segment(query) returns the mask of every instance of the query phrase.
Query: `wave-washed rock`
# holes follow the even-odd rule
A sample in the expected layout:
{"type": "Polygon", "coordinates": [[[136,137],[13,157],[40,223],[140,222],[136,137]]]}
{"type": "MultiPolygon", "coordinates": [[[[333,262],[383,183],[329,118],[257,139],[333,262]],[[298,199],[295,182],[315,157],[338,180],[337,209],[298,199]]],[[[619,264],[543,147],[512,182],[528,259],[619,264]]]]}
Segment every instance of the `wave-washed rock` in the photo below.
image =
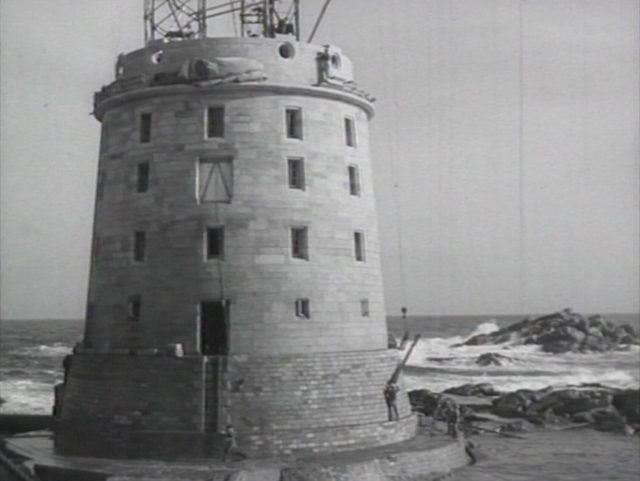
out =
{"type": "Polygon", "coordinates": [[[492,384],[488,383],[479,383],[477,384],[466,384],[461,386],[450,388],[443,391],[444,394],[450,394],[462,396],[494,396],[499,394],[494,388],[492,384]]]}
{"type": "Polygon", "coordinates": [[[504,365],[504,363],[513,360],[509,357],[498,353],[491,352],[485,353],[481,355],[476,359],[475,363],[480,366],[486,366],[493,365],[500,366],[504,365]]]}
{"type": "MultiPolygon", "coordinates": [[[[588,424],[597,430],[624,433],[640,433],[640,390],[620,390],[597,385],[586,387],[582,386],[559,389],[546,388],[541,390],[533,390],[523,389],[498,395],[493,400],[490,407],[458,399],[458,403],[470,412],[489,413],[507,421],[516,418],[538,426],[562,423],[579,423],[588,424]]],[[[479,396],[489,396],[497,394],[493,386],[487,383],[472,385],[470,384],[448,389],[441,394],[426,390],[410,391],[409,396],[413,409],[428,416],[437,415],[438,409],[449,394],[460,396],[469,396],[470,400],[479,396]]],[[[478,417],[469,419],[477,421],[478,417]]]]}
{"type": "MultiPolygon", "coordinates": [[[[533,344],[540,345],[545,352],[555,353],[574,352],[602,352],[621,348],[634,344],[640,344],[640,332],[629,324],[617,325],[605,319],[600,315],[586,317],[569,309],[536,318],[527,318],[509,326],[490,333],[473,336],[464,342],[453,346],[457,347],[465,345],[491,345],[508,343],[513,344],[533,344]]],[[[487,362],[493,363],[494,359],[486,359],[487,362]]]]}

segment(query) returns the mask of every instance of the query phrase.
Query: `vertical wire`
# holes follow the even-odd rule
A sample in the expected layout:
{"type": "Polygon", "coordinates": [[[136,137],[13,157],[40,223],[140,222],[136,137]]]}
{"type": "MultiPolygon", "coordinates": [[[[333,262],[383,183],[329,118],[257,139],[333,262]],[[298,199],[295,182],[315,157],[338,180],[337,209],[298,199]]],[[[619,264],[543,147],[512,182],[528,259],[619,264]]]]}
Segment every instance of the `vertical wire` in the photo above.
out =
{"type": "Polygon", "coordinates": [[[526,230],[524,201],[525,203],[524,188],[524,135],[524,92],[523,88],[524,84],[524,61],[523,57],[524,53],[523,40],[523,4],[524,0],[520,0],[518,9],[519,19],[519,140],[518,144],[519,174],[519,271],[519,309],[520,313],[524,312],[525,306],[525,267],[526,263],[525,254],[525,242],[526,230]]]}
{"type": "MultiPolygon", "coordinates": [[[[389,77],[391,80],[391,121],[392,125],[391,132],[391,173],[393,185],[392,196],[395,215],[396,231],[396,246],[397,244],[402,306],[406,306],[407,301],[405,271],[403,249],[403,231],[402,226],[403,222],[402,209],[398,198],[400,194],[400,170],[397,164],[398,147],[397,124],[396,120],[397,116],[398,104],[396,82],[395,77],[389,77]]],[[[393,9],[391,15],[391,35],[394,36],[396,32],[396,19],[393,13],[396,9],[393,9]]],[[[390,59],[390,71],[396,72],[396,59],[392,52],[390,59]]],[[[384,53],[386,53],[383,42],[382,48],[384,53]]]]}

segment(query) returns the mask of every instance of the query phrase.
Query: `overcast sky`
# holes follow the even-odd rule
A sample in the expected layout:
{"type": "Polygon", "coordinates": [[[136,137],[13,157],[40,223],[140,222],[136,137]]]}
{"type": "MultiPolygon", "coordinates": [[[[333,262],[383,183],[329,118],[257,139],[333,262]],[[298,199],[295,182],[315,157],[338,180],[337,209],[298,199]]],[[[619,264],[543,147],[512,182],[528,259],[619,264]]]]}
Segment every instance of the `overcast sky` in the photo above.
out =
{"type": "MultiPolygon", "coordinates": [[[[377,96],[377,114],[371,125],[387,310],[394,315],[405,304],[412,314],[483,314],[548,312],[570,306],[581,312],[639,312],[639,53],[639,1],[631,0],[333,0],[314,42],[337,44],[355,62],[357,82],[377,96]]],[[[100,124],[91,116],[93,92],[112,81],[116,55],[142,47],[142,0],[1,0],[1,11],[0,318],[81,318],[84,312],[100,124]]],[[[323,0],[302,1],[304,28],[307,35],[323,0]]]]}

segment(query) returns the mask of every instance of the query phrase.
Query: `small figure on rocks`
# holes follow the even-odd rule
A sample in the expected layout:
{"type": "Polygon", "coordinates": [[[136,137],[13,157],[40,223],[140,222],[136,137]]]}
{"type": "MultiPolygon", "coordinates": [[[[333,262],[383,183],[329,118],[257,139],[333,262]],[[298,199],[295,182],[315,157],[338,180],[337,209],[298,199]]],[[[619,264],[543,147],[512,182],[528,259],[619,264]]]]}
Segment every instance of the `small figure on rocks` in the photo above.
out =
{"type": "Polygon", "coordinates": [[[460,408],[454,400],[446,396],[441,398],[435,411],[435,417],[446,422],[447,424],[447,434],[457,438],[460,416],[460,408]]]}
{"type": "Polygon", "coordinates": [[[383,391],[388,410],[388,421],[397,421],[399,418],[398,410],[396,405],[397,395],[399,388],[397,384],[393,380],[389,380],[383,391]]]}
{"type": "Polygon", "coordinates": [[[453,402],[452,407],[449,411],[447,418],[447,434],[455,438],[458,438],[460,415],[460,409],[457,403],[453,402]]]}
{"type": "Polygon", "coordinates": [[[469,464],[472,465],[476,464],[477,460],[474,450],[476,446],[475,445],[471,440],[467,439],[465,441],[465,451],[468,456],[470,461],[469,464]]]}
{"type": "Polygon", "coordinates": [[[242,459],[246,459],[248,457],[240,451],[237,444],[235,431],[232,425],[228,424],[225,433],[226,438],[223,455],[223,462],[226,462],[228,458],[233,457],[237,460],[238,458],[242,459]]]}

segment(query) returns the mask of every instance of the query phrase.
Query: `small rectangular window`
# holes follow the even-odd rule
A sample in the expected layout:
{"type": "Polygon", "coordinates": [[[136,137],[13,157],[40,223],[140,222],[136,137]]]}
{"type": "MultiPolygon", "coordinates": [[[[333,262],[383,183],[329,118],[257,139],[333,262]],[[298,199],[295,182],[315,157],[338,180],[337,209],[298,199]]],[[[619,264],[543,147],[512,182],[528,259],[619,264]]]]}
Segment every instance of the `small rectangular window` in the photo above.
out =
{"type": "Polygon", "coordinates": [[[217,106],[215,107],[210,107],[207,109],[206,122],[206,132],[207,138],[220,138],[224,137],[224,106],[217,106]]]}
{"type": "Polygon", "coordinates": [[[95,309],[95,305],[93,302],[89,301],[87,304],[86,311],[86,319],[88,320],[92,320],[94,317],[95,309]]]}
{"type": "Polygon", "coordinates": [[[360,196],[360,191],[359,174],[358,167],[353,165],[348,166],[349,188],[350,195],[356,196],[360,196]]]}
{"type": "Polygon", "coordinates": [[[307,259],[307,261],[309,257],[308,252],[308,231],[306,227],[295,227],[291,228],[292,256],[293,258],[307,259]]]}
{"type": "Polygon", "coordinates": [[[369,308],[369,300],[367,299],[361,299],[360,303],[361,307],[361,315],[364,317],[369,317],[370,313],[369,308]]]}
{"type": "Polygon", "coordinates": [[[299,108],[287,108],[285,116],[286,128],[286,134],[287,138],[296,139],[302,139],[303,137],[302,114],[302,110],[299,108]]]}
{"type": "Polygon", "coordinates": [[[310,318],[310,303],[309,299],[305,298],[300,298],[295,300],[295,313],[297,317],[304,318],[310,318]]]}
{"type": "Polygon", "coordinates": [[[107,176],[105,171],[100,171],[98,175],[98,179],[96,191],[96,195],[97,201],[102,201],[104,196],[104,185],[106,181],[107,176]]]}
{"type": "Polygon", "coordinates": [[[137,164],[137,172],[136,191],[139,193],[144,193],[148,191],[149,183],[150,166],[149,162],[142,162],[137,164]]]}
{"type": "Polygon", "coordinates": [[[140,131],[139,129],[140,137],[140,143],[149,143],[151,140],[151,125],[152,117],[150,113],[144,113],[140,115],[140,131]]]}
{"type": "Polygon", "coordinates": [[[196,180],[197,194],[200,202],[231,202],[233,194],[233,165],[232,158],[228,157],[200,158],[197,165],[196,180]]]}
{"type": "Polygon", "coordinates": [[[145,261],[146,255],[146,231],[135,231],[134,236],[134,262],[141,262],[145,261]]]}
{"type": "Polygon", "coordinates": [[[224,227],[208,227],[206,234],[206,259],[222,259],[224,254],[224,227]]]}
{"type": "Polygon", "coordinates": [[[364,262],[365,258],[364,239],[364,233],[360,232],[354,232],[354,247],[355,259],[360,262],[364,262]]]}
{"type": "Polygon", "coordinates": [[[304,163],[303,159],[299,158],[288,158],[288,172],[289,188],[294,189],[305,190],[305,178],[304,163]]]}
{"type": "Polygon", "coordinates": [[[138,295],[133,295],[129,297],[128,304],[128,310],[129,320],[134,321],[139,321],[141,316],[141,297],[138,295]]]}
{"type": "Polygon", "coordinates": [[[100,252],[101,246],[100,238],[96,235],[93,240],[93,250],[92,254],[94,263],[95,262],[97,262],[100,256],[100,252]]]}
{"type": "Polygon", "coordinates": [[[356,145],[355,124],[354,119],[349,117],[345,117],[344,121],[345,131],[345,142],[347,146],[353,147],[357,146],[356,145]]]}

